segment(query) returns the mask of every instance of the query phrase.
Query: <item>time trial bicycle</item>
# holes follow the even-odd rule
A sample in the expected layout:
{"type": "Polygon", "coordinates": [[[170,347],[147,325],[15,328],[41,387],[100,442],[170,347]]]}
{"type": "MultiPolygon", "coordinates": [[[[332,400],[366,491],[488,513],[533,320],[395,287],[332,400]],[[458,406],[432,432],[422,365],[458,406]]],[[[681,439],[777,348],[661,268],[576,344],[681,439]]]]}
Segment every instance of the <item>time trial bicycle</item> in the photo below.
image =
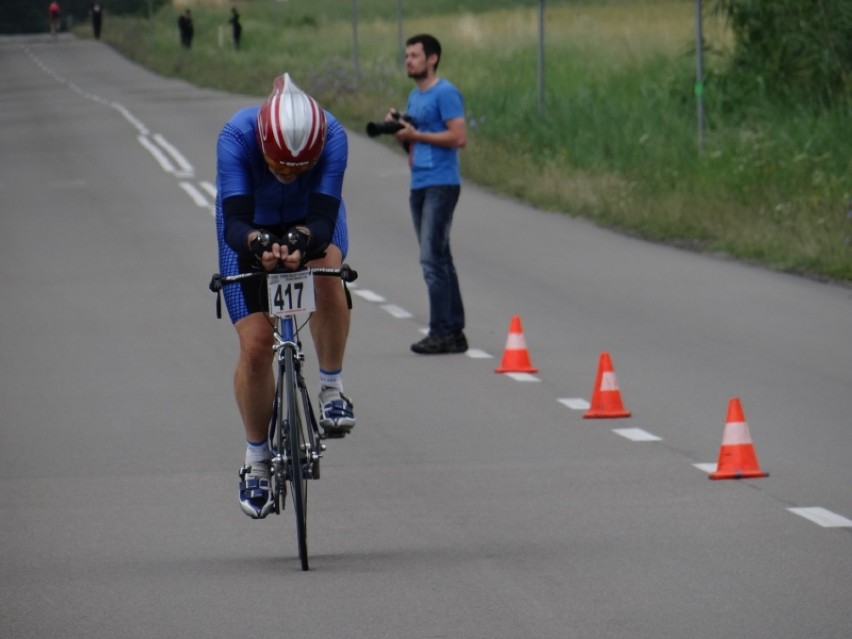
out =
{"type": "Polygon", "coordinates": [[[308,267],[295,271],[273,272],[258,271],[226,276],[214,274],[209,286],[211,291],[217,293],[217,317],[221,318],[221,292],[223,287],[256,278],[266,278],[270,319],[273,323],[274,342],[272,348],[276,355],[276,385],[268,437],[271,450],[271,488],[274,514],[281,514],[285,507],[288,484],[296,523],[298,550],[302,570],[309,570],[307,539],[307,505],[308,481],[320,479],[320,461],[326,448],[323,439],[342,437],[343,433],[324,429],[319,425],[303,376],[304,355],[299,332],[307,325],[315,308],[313,276],[335,276],[342,280],[348,304],[351,309],[351,298],[346,284],[355,281],[358,273],[344,263],[340,268],[316,268],[308,267]],[[300,325],[297,321],[297,314],[307,314],[307,319],[300,325]]]}

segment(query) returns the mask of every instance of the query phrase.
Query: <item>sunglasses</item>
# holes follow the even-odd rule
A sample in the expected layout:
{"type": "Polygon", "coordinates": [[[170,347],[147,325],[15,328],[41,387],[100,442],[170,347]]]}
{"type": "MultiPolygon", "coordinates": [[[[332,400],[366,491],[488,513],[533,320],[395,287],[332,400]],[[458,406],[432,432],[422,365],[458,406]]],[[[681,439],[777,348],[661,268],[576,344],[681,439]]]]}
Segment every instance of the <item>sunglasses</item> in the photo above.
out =
{"type": "Polygon", "coordinates": [[[313,167],[316,163],[302,163],[293,165],[281,164],[275,162],[264,155],[264,159],[271,172],[279,177],[286,178],[296,177],[307,171],[313,167]]]}

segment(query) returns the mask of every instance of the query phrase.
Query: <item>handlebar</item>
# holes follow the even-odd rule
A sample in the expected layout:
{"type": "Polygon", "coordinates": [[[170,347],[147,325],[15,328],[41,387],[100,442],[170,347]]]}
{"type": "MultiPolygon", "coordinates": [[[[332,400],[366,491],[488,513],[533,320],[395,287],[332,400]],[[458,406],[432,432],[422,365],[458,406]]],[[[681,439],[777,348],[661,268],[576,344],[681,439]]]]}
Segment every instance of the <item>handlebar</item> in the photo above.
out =
{"type": "MultiPolygon", "coordinates": [[[[216,272],[212,277],[208,288],[213,292],[217,293],[221,291],[224,285],[232,284],[240,282],[244,280],[264,277],[273,272],[286,272],[282,271],[274,270],[269,272],[263,271],[255,271],[237,274],[230,276],[223,276],[216,272]]],[[[347,283],[355,282],[359,274],[347,264],[343,263],[340,268],[320,267],[307,267],[297,270],[302,271],[309,271],[312,275],[327,276],[337,276],[347,283]]]]}
{"type": "MultiPolygon", "coordinates": [[[[287,269],[276,269],[270,272],[264,271],[254,271],[227,276],[223,276],[218,273],[213,275],[209,284],[209,290],[217,294],[216,310],[217,318],[221,318],[221,298],[220,293],[225,285],[234,284],[246,280],[264,277],[274,272],[286,272],[287,269]]],[[[343,281],[348,305],[351,310],[352,305],[351,296],[345,284],[353,282],[357,279],[358,273],[348,265],[344,263],[340,268],[326,267],[303,267],[297,271],[308,271],[313,275],[339,277],[343,281]]]]}

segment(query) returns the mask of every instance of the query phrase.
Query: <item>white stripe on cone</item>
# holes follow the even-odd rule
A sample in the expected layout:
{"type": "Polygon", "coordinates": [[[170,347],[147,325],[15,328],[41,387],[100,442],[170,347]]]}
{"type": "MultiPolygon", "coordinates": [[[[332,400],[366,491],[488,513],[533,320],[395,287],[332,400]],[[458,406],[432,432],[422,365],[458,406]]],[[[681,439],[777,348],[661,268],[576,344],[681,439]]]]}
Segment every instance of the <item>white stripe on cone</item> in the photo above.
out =
{"type": "Polygon", "coordinates": [[[748,426],[746,422],[731,422],[726,425],[723,434],[723,440],[722,445],[732,445],[751,444],[753,443],[751,438],[748,426]]]}
{"type": "Polygon", "coordinates": [[[524,335],[521,333],[510,333],[507,338],[506,347],[507,350],[526,350],[527,346],[524,335]]]}
{"type": "Polygon", "coordinates": [[[611,371],[602,373],[600,389],[602,391],[618,391],[619,388],[615,373],[611,371]]]}

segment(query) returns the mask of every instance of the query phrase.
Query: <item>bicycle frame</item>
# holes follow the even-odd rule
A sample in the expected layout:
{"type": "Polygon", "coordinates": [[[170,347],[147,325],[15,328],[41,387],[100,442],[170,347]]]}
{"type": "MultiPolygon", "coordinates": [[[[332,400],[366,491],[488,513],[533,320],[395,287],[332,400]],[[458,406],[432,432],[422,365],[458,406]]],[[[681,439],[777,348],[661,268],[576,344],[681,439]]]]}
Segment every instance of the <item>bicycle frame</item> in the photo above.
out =
{"type": "MultiPolygon", "coordinates": [[[[305,427],[305,451],[308,455],[308,465],[303,471],[309,479],[319,479],[319,461],[326,446],[320,441],[327,436],[320,431],[307,390],[302,371],[302,365],[305,359],[295,326],[297,320],[292,316],[279,318],[273,334],[274,342],[272,349],[276,353],[277,369],[276,394],[273,409],[273,416],[270,426],[269,441],[272,446],[276,446],[276,424],[281,423],[282,418],[286,419],[286,415],[279,410],[285,395],[287,372],[288,350],[291,351],[294,381],[298,392],[298,399],[300,403],[297,408],[302,410],[306,421],[305,427]]],[[[279,450],[282,455],[281,460],[273,459],[273,465],[277,461],[290,461],[288,452],[279,450]]],[[[280,434],[286,438],[286,429],[280,434]]]]}

